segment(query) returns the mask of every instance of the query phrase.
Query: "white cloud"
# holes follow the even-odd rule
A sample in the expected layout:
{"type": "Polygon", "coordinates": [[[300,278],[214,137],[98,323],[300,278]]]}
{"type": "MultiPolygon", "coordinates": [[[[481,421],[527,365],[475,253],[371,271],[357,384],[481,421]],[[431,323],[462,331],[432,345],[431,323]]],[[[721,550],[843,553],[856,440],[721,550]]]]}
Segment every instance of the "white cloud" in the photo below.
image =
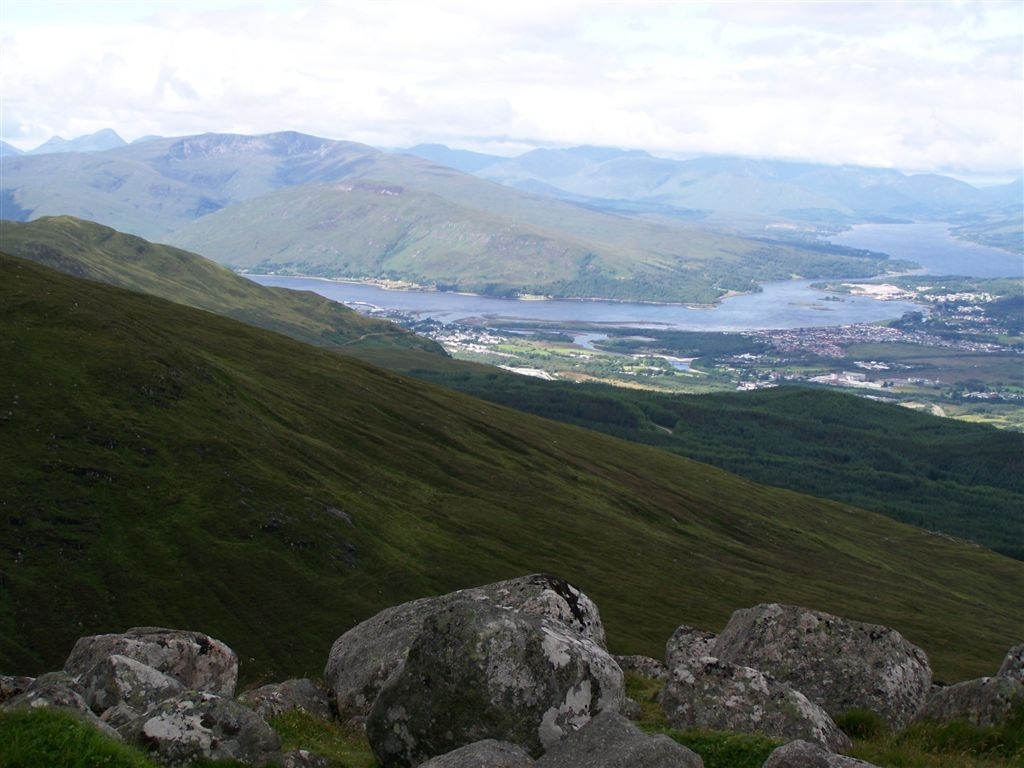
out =
{"type": "Polygon", "coordinates": [[[877,3],[433,2],[325,2],[204,4],[172,2],[59,4],[7,0],[0,6],[2,137],[26,149],[57,133],[69,137],[111,126],[129,139],[146,134],[174,135],[207,131],[263,132],[286,129],[389,146],[431,141],[492,151],[541,144],[600,144],[645,148],[662,154],[735,153],[892,166],[915,170],[964,169],[997,172],[1021,167],[1024,123],[1022,100],[1022,4],[1015,2],[945,3],[877,3]]]}

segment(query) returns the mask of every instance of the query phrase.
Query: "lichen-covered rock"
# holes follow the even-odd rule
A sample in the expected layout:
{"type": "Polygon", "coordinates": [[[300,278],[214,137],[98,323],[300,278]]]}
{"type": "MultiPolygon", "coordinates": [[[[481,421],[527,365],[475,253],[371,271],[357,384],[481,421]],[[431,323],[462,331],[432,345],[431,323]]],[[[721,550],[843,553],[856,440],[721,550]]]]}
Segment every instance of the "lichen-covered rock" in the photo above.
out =
{"type": "Polygon", "coordinates": [[[162,703],[157,707],[119,729],[125,740],[140,745],[158,761],[169,766],[186,765],[197,759],[218,760],[232,759],[258,766],[281,761],[281,742],[275,731],[256,713],[232,700],[205,692],[187,691],[162,703]]]}
{"type": "Polygon", "coordinates": [[[925,706],[918,715],[917,719],[944,722],[955,720],[965,720],[979,726],[997,725],[1006,719],[1018,704],[1024,703],[1024,683],[1009,677],[986,677],[965,681],[951,686],[934,688],[928,698],[925,706]]]}
{"type": "Polygon", "coordinates": [[[657,680],[668,679],[668,670],[664,664],[656,659],[647,656],[637,655],[613,655],[613,658],[620,667],[624,673],[633,674],[657,680]]]}
{"type": "Polygon", "coordinates": [[[383,686],[367,721],[367,733],[372,749],[384,768],[415,766],[428,759],[476,741],[494,739],[513,742],[535,756],[602,711],[618,711],[624,699],[622,672],[605,650],[561,622],[547,616],[525,613],[484,600],[458,600],[427,618],[409,650],[406,662],[383,686]]]}
{"type": "Polygon", "coordinates": [[[714,649],[717,637],[714,633],[684,625],[680,625],[673,633],[667,642],[665,654],[667,669],[669,673],[677,666],[688,664],[706,656],[715,656],[714,649]]]}
{"type": "Polygon", "coordinates": [[[847,749],[851,742],[823,709],[807,699],[804,695],[766,673],[710,657],[705,657],[690,665],[680,665],[675,668],[662,695],[662,705],[670,725],[676,729],[699,728],[753,733],[758,732],[774,738],[812,741],[832,751],[847,749]]]}
{"type": "Polygon", "coordinates": [[[37,678],[21,693],[11,698],[3,705],[3,709],[30,708],[49,707],[68,711],[112,738],[120,740],[118,733],[95,715],[88,705],[76,680],[71,676],[62,672],[54,672],[45,674],[37,678]]]}
{"type": "Polygon", "coordinates": [[[330,768],[330,762],[327,758],[303,749],[296,749],[284,753],[282,757],[282,764],[283,768],[330,768]]]}
{"type": "Polygon", "coordinates": [[[793,741],[774,750],[761,768],[879,768],[873,764],[827,751],[820,746],[806,741],[793,741]]]}
{"type": "Polygon", "coordinates": [[[290,710],[303,710],[323,720],[332,719],[332,713],[328,693],[324,688],[308,678],[300,678],[263,686],[253,690],[244,692],[238,696],[238,702],[252,709],[267,720],[290,710]]]}
{"type": "Polygon", "coordinates": [[[102,659],[88,672],[80,678],[79,683],[84,692],[84,698],[89,707],[106,722],[116,728],[147,712],[151,707],[182,692],[184,688],[179,681],[151,667],[126,656],[114,654],[102,659]]]}
{"type": "Polygon", "coordinates": [[[703,768],[703,761],[699,755],[665,735],[649,736],[623,716],[612,713],[602,713],[593,719],[585,726],[554,745],[535,764],[539,768],[703,768]]]}
{"type": "Polygon", "coordinates": [[[558,620],[602,648],[606,647],[605,632],[596,606],[584,593],[564,580],[544,573],[528,576],[405,603],[384,610],[340,636],[332,646],[324,674],[325,680],[334,700],[339,717],[344,721],[363,718],[368,714],[382,685],[398,668],[425,620],[453,602],[460,600],[481,601],[531,615],[545,616],[558,620]]]}
{"type": "Polygon", "coordinates": [[[233,696],[238,674],[238,662],[236,654],[224,643],[199,632],[149,627],[137,627],[120,634],[112,634],[84,637],[78,640],[64,666],[65,671],[77,677],[87,674],[103,659],[115,654],[131,658],[176,679],[187,689],[204,691],[227,697],[233,696]]]}
{"type": "Polygon", "coordinates": [[[798,690],[834,717],[854,709],[872,710],[883,716],[895,730],[911,721],[923,705],[931,686],[931,670],[925,653],[905,639],[900,633],[887,627],[855,621],[800,607],[774,604],[763,604],[735,612],[716,642],[714,655],[723,660],[765,671],[798,690]]]}
{"type": "Polygon", "coordinates": [[[1013,678],[1018,680],[1024,683],[1024,644],[1019,644],[1009,650],[998,671],[997,676],[1013,678]]]}
{"type": "Polygon", "coordinates": [[[30,685],[34,682],[35,678],[22,676],[4,676],[0,675],[0,705],[5,702],[26,691],[30,685]]]}
{"type": "Polygon", "coordinates": [[[536,764],[531,756],[517,745],[492,739],[487,739],[467,745],[431,759],[421,764],[418,768],[531,768],[536,764]]]}

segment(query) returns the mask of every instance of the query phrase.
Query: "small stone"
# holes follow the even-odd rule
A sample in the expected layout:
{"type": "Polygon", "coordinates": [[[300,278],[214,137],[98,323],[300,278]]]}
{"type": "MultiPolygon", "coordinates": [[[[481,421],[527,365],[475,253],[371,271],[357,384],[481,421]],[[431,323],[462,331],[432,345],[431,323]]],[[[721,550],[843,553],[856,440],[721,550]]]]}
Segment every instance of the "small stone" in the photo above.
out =
{"type": "Polygon", "coordinates": [[[701,757],[686,747],[663,735],[651,736],[646,734],[627,719],[615,713],[602,713],[593,719],[585,726],[551,747],[536,763],[537,768],[704,768],[701,757]]]}
{"type": "Polygon", "coordinates": [[[333,719],[328,692],[315,682],[307,678],[287,680],[281,683],[269,684],[253,690],[244,692],[238,698],[239,703],[252,709],[267,720],[290,710],[302,710],[322,720],[333,719]]]}
{"type": "Polygon", "coordinates": [[[774,750],[761,768],[879,768],[876,765],[827,751],[820,746],[806,741],[793,741],[774,750]]]}
{"type": "Polygon", "coordinates": [[[535,764],[530,755],[517,745],[492,739],[488,739],[472,743],[431,759],[421,764],[418,768],[532,768],[535,764]]]}
{"type": "Polygon", "coordinates": [[[625,674],[634,674],[656,680],[665,680],[668,676],[668,670],[665,664],[651,657],[639,655],[628,655],[624,656],[612,656],[625,674]]]}
{"type": "Polygon", "coordinates": [[[691,663],[705,656],[715,656],[714,649],[717,637],[714,633],[684,625],[680,625],[674,632],[666,644],[666,663],[669,674],[677,666],[691,663]]]}
{"type": "Polygon", "coordinates": [[[1013,678],[1018,680],[1024,683],[1024,644],[1019,644],[1010,649],[1006,655],[998,671],[997,676],[1013,678]]]}

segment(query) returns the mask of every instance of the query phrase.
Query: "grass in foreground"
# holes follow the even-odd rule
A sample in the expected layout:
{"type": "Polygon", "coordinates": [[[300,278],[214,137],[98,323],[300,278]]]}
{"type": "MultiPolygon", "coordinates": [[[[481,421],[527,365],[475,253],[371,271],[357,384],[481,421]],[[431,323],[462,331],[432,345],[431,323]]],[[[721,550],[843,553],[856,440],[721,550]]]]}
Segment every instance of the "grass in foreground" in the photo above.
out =
{"type": "Polygon", "coordinates": [[[156,768],[155,764],[137,750],[115,741],[101,733],[69,712],[47,708],[0,712],[0,768],[40,768],[44,766],[59,766],[69,768],[156,768]]]}

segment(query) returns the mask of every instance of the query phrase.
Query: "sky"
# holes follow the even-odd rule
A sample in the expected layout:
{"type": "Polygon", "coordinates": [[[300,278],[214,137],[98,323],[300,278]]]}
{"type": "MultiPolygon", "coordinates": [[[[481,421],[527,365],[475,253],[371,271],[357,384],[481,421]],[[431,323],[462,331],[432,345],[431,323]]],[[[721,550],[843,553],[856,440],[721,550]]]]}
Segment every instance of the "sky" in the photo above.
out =
{"type": "Polygon", "coordinates": [[[21,149],[34,148],[55,134],[67,139],[111,127],[129,141],[148,135],[177,136],[213,131],[253,134],[289,130],[392,149],[430,142],[506,156],[542,146],[598,145],[642,150],[666,157],[729,154],[946,173],[977,180],[1019,177],[1024,159],[1024,1],[973,2],[595,2],[591,0],[412,0],[290,2],[104,2],[0,0],[0,138],[21,149]]]}

